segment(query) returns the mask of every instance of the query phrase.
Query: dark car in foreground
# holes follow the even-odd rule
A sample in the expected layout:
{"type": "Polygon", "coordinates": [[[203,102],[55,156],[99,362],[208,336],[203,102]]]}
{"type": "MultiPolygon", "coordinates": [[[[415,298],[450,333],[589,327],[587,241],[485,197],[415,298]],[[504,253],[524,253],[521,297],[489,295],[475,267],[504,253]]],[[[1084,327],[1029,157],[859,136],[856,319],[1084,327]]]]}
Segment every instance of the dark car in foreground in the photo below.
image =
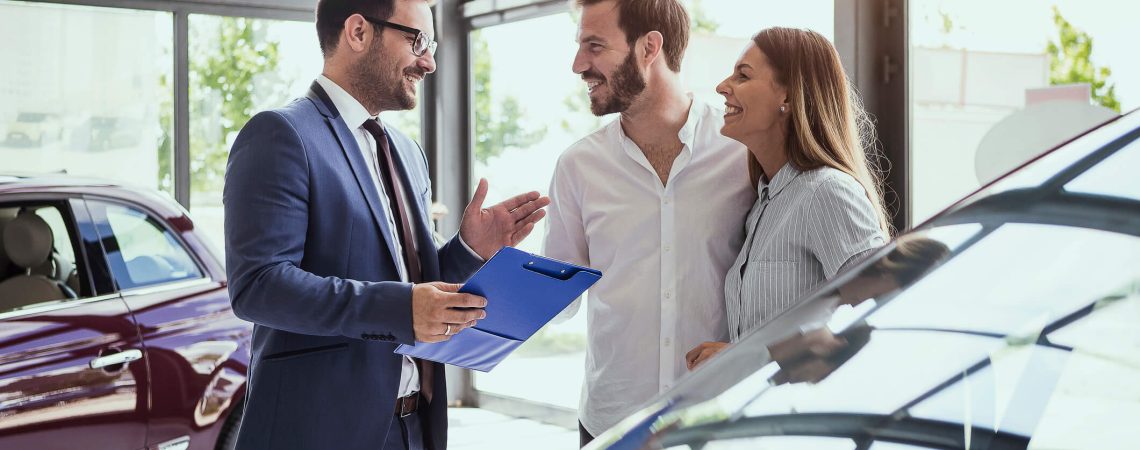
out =
{"type": "Polygon", "coordinates": [[[196,231],[185,210],[170,199],[153,192],[60,175],[26,176],[0,174],[0,449],[229,449],[241,415],[252,326],[232,315],[221,261],[196,231]]]}
{"type": "Polygon", "coordinates": [[[1041,156],[958,203],[842,273],[795,306],[751,332],[624,422],[598,437],[589,448],[746,449],[1140,449],[1140,113],[1134,112],[1109,122],[1041,156]]]}

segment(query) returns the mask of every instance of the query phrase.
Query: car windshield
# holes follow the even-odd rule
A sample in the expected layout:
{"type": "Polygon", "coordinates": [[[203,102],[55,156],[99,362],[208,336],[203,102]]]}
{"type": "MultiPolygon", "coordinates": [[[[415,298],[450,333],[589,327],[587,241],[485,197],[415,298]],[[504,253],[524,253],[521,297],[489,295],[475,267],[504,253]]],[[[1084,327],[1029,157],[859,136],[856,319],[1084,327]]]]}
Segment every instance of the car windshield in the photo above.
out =
{"type": "Polygon", "coordinates": [[[1061,448],[1099,448],[1101,444],[1140,441],[1140,321],[1140,177],[1134,173],[1140,165],[1139,115],[1133,114],[1063,147],[964,201],[832,280],[807,300],[753,331],[658,400],[659,414],[641,420],[652,448],[1061,448]]]}

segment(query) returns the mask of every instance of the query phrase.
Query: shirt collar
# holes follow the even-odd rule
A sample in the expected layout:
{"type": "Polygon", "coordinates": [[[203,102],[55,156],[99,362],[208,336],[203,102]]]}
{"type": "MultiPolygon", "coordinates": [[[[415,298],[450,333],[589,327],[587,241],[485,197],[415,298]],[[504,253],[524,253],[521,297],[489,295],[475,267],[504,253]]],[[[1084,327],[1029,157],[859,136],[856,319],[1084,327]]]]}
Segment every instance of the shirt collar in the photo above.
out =
{"type": "Polygon", "coordinates": [[[762,192],[766,187],[768,190],[768,197],[773,198],[794,180],[801,172],[793,163],[789,161],[780,169],[777,172],[770,182],[765,182],[763,175],[758,184],[758,192],[762,192]]]}
{"type": "Polygon", "coordinates": [[[704,106],[698,102],[690,92],[687,95],[690,101],[690,106],[686,122],[678,132],[678,137],[680,141],[690,148],[694,148],[693,141],[696,133],[696,129],[702,116],[701,106],[704,106]]]}
{"type": "MultiPolygon", "coordinates": [[[[691,153],[699,147],[694,145],[697,129],[703,117],[706,112],[704,103],[694,97],[691,93],[686,93],[687,97],[691,100],[686,121],[678,132],[678,138],[683,145],[682,153],[686,152],[691,153]]],[[[625,133],[621,126],[621,120],[620,117],[611,122],[613,129],[626,152],[632,157],[634,153],[641,153],[633,142],[625,133]]],[[[719,134],[719,129],[715,131],[719,134]]]]}
{"type": "Polygon", "coordinates": [[[326,92],[344,122],[349,128],[354,130],[362,126],[365,120],[375,119],[358,100],[330,79],[323,74],[316,80],[326,92]]]}

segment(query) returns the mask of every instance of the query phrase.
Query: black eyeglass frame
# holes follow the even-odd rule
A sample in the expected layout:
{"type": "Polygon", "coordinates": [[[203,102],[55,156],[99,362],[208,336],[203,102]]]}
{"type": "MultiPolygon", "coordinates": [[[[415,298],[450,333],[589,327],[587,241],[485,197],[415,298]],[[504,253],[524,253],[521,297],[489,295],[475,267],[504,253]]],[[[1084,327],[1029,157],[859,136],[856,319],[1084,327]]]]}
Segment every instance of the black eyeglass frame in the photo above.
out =
{"type": "Polygon", "coordinates": [[[367,21],[375,25],[390,28],[416,36],[411,44],[411,53],[415,56],[420,57],[429,52],[433,57],[438,45],[436,41],[430,39],[422,30],[395,23],[370,17],[362,14],[361,16],[367,21]]]}

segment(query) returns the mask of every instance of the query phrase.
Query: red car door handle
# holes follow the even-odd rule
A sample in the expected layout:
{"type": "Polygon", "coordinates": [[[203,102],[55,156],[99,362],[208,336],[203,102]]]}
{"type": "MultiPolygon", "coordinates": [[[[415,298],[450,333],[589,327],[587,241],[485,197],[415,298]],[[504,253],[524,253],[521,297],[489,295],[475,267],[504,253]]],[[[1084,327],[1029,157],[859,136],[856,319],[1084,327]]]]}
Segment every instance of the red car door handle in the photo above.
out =
{"type": "Polygon", "coordinates": [[[89,366],[93,369],[99,369],[110,366],[128,363],[142,358],[142,351],[135,349],[131,349],[115,353],[98,357],[90,361],[89,366]]]}

